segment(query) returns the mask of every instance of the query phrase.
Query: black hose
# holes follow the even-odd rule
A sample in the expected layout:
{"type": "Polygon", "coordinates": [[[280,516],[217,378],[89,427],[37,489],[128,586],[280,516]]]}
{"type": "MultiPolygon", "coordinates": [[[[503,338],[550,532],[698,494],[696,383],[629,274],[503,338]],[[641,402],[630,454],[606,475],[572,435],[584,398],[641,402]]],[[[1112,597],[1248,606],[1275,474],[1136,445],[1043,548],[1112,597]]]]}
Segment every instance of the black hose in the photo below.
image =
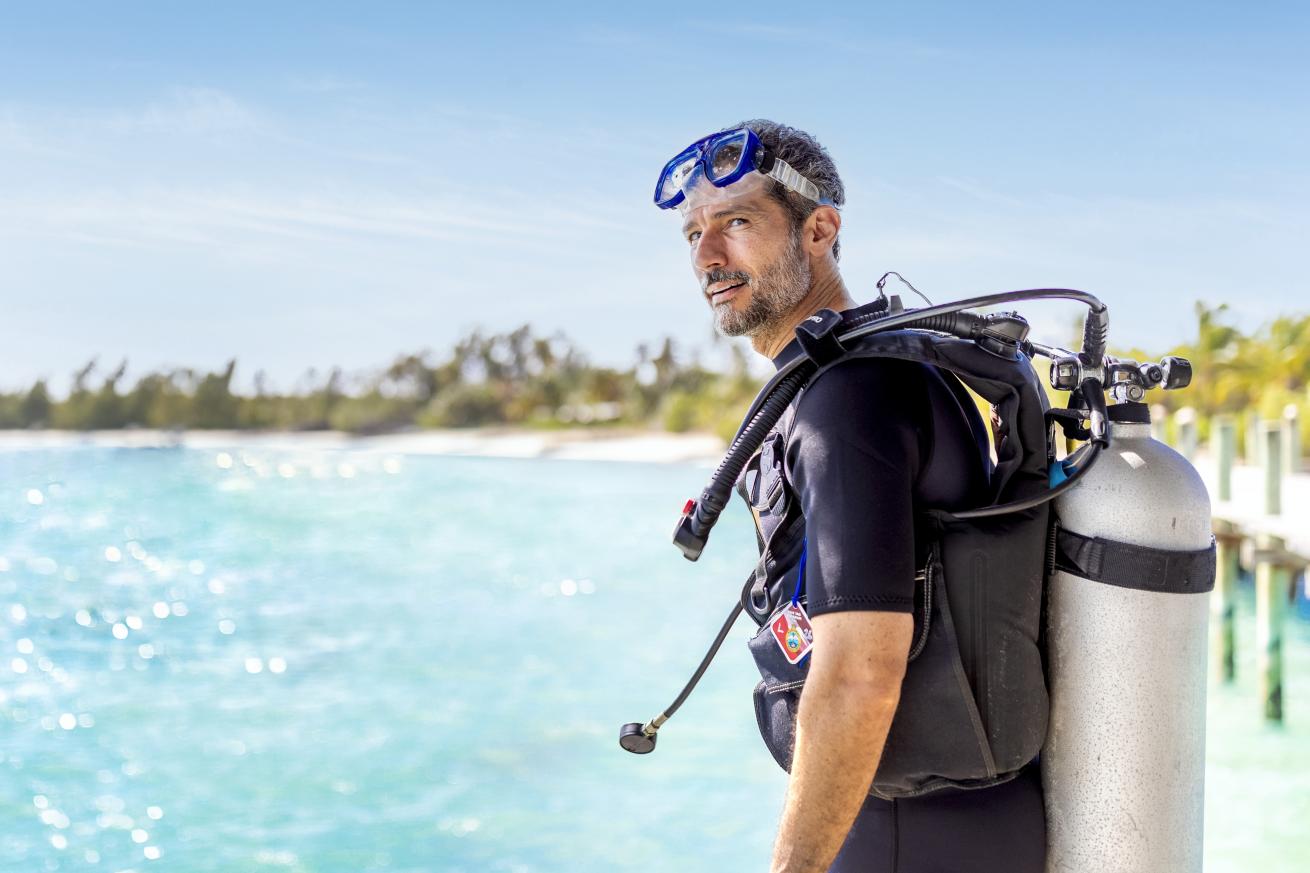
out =
{"type": "Polygon", "coordinates": [[[665,708],[658,720],[660,724],[674,714],[692,692],[716,655],[731,629],[743,610],[742,602],[737,602],[721,627],[716,637],[693,674],[671,705],[665,708]]]}
{"type": "Polygon", "coordinates": [[[809,366],[800,366],[775,386],[759,408],[741,428],[696,504],[694,511],[694,522],[696,527],[707,532],[716,522],[719,516],[730,500],[732,488],[747,463],[804,385],[818,368],[807,358],[802,361],[809,366]]]}
{"type": "Polygon", "coordinates": [[[1058,485],[1038,495],[1022,500],[974,510],[946,513],[941,514],[957,519],[972,519],[998,516],[1028,510],[1053,500],[1075,486],[1078,482],[1096,462],[1102,449],[1101,444],[1091,443],[1085,460],[1074,473],[1058,485]]]}
{"type": "MultiPolygon", "coordinates": [[[[933,316],[959,312],[963,310],[1035,299],[1068,299],[1083,303],[1092,311],[1105,311],[1105,305],[1092,294],[1074,289],[1046,288],[1020,290],[976,297],[950,303],[892,314],[880,313],[868,314],[854,322],[856,326],[839,336],[841,342],[860,338],[872,333],[907,327],[918,327],[917,322],[933,316]]],[[[800,357],[783,366],[762,388],[748,410],[738,434],[745,428],[773,388],[802,364],[812,364],[807,357],[800,357]]]]}
{"type": "Polygon", "coordinates": [[[1108,309],[1102,304],[1099,308],[1091,306],[1084,323],[1083,346],[1081,352],[1085,360],[1099,367],[1106,352],[1108,337],[1108,309]]]}

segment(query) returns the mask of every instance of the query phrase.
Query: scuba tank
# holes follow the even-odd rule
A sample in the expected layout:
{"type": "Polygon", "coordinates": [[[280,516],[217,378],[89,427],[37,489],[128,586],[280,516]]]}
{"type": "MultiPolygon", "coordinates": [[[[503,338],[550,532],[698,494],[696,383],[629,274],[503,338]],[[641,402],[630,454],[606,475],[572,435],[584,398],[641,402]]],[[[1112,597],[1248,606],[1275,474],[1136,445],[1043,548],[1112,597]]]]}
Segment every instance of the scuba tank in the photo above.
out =
{"type": "Polygon", "coordinates": [[[1162,367],[1112,361],[1111,370],[1125,376],[1110,389],[1120,402],[1109,407],[1111,446],[1076,487],[1056,500],[1055,571],[1047,581],[1047,672],[1051,693],[1050,725],[1041,761],[1048,826],[1048,870],[1072,873],[1200,873],[1202,848],[1208,601],[1214,583],[1215,559],[1208,494],[1199,475],[1183,456],[1151,437],[1149,407],[1140,400],[1150,383],[1182,388],[1191,376],[1174,358],[1162,367]]]}

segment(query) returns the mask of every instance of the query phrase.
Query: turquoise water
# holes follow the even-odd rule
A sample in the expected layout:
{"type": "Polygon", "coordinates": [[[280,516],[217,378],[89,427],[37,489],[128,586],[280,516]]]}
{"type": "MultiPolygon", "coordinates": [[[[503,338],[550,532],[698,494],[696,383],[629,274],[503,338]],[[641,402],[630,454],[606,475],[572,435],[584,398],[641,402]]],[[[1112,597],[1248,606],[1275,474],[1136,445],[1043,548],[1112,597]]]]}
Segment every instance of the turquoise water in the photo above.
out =
{"type": "MultiPolygon", "coordinates": [[[[689,565],[667,542],[681,500],[699,490],[707,471],[688,466],[390,456],[380,453],[276,450],[246,446],[222,451],[75,448],[0,452],[0,870],[194,871],[728,871],[764,869],[786,779],[756,739],[749,692],[755,680],[740,625],[701,687],[663,732],[655,755],[636,758],[617,749],[617,726],[650,717],[671,700],[730,606],[755,550],[746,518],[733,509],[701,562],[689,565]]],[[[1310,813],[1310,633],[1296,622],[1288,684],[1288,728],[1264,728],[1253,689],[1251,603],[1244,602],[1241,684],[1211,690],[1207,871],[1301,870],[1310,857],[1303,835],[1310,813]]]]}

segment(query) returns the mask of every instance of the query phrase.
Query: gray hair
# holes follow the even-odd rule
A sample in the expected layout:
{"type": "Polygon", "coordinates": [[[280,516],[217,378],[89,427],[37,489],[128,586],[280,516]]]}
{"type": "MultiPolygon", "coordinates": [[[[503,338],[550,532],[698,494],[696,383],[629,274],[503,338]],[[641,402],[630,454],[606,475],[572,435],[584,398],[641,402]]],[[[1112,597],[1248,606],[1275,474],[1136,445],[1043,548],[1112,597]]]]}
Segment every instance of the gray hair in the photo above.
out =
{"type": "MultiPolygon", "coordinates": [[[[776,156],[818,186],[821,196],[828,198],[835,207],[841,207],[845,201],[844,187],[833,160],[825,148],[812,136],[804,131],[766,119],[754,119],[741,122],[725,130],[749,127],[765,146],[772,150],[776,156]]],[[[798,230],[817,207],[817,203],[789,190],[775,180],[770,187],[771,196],[781,204],[788,214],[794,231],[798,230]]],[[[834,240],[832,248],[834,259],[839,259],[839,238],[834,240]]]]}

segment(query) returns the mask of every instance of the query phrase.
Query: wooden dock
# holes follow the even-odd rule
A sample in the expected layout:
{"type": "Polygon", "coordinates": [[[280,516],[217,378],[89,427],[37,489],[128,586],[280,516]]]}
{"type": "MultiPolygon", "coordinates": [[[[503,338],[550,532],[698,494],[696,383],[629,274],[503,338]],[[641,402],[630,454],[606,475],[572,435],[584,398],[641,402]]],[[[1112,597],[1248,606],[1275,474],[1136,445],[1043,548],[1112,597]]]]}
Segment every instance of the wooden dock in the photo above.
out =
{"type": "Polygon", "coordinates": [[[1211,440],[1204,451],[1195,443],[1195,418],[1180,414],[1175,448],[1189,457],[1201,475],[1211,496],[1217,551],[1217,574],[1211,610],[1211,655],[1216,676],[1223,682],[1233,682],[1236,662],[1235,613],[1236,588],[1243,575],[1253,577],[1256,591],[1257,657],[1261,705],[1267,721],[1283,722],[1284,628],[1291,605],[1299,596],[1310,598],[1306,570],[1310,557],[1310,475],[1302,471],[1295,410],[1290,408],[1281,421],[1258,422],[1249,435],[1247,458],[1258,463],[1237,464],[1235,445],[1235,423],[1223,418],[1211,422],[1211,440]]]}

